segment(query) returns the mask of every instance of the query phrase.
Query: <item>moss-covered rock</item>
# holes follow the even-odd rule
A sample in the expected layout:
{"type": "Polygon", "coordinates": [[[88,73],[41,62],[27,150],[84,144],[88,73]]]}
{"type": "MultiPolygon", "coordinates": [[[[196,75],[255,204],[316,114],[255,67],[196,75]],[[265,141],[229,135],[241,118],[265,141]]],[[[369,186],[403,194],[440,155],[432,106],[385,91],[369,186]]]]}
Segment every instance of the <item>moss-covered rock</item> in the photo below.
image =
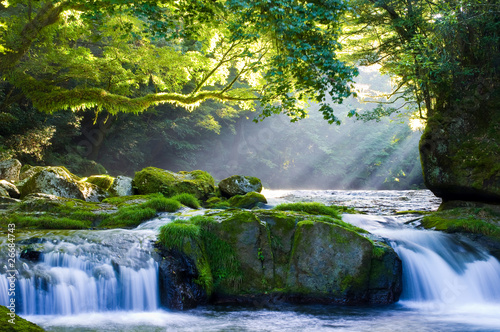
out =
{"type": "Polygon", "coordinates": [[[0,179],[6,180],[10,182],[17,182],[19,179],[20,171],[22,166],[20,162],[18,160],[14,159],[8,159],[10,160],[6,160],[0,161],[0,179]]]}
{"type": "Polygon", "coordinates": [[[256,207],[260,204],[267,204],[267,200],[263,195],[256,192],[250,192],[244,195],[236,195],[232,197],[226,201],[229,207],[233,208],[250,209],[256,207]]]}
{"type": "Polygon", "coordinates": [[[39,326],[20,317],[7,308],[6,306],[0,305],[0,326],[1,331],[8,332],[41,332],[46,331],[39,326]]]}
{"type": "Polygon", "coordinates": [[[301,295],[306,298],[330,298],[332,302],[351,303],[366,303],[369,299],[368,294],[373,246],[367,239],[360,235],[337,225],[325,222],[316,222],[309,220],[305,220],[298,223],[294,238],[294,244],[290,259],[290,269],[288,273],[287,286],[290,292],[301,295]]]}
{"type": "Polygon", "coordinates": [[[96,202],[106,198],[106,193],[94,184],[82,181],[79,177],[71,173],[65,167],[32,167],[22,174],[24,179],[18,184],[22,198],[34,193],[41,193],[63,197],[96,202]]]}
{"type": "Polygon", "coordinates": [[[8,223],[16,223],[16,229],[26,228],[33,229],[78,229],[101,228],[134,228],[143,222],[153,218],[160,212],[176,212],[181,206],[179,201],[166,198],[160,194],[155,194],[140,196],[114,197],[105,199],[102,203],[87,201],[37,193],[28,196],[22,201],[11,199],[8,210],[1,215],[0,224],[0,229],[7,229],[8,223]]]}
{"type": "Polygon", "coordinates": [[[458,207],[451,209],[443,210],[424,216],[421,222],[421,226],[427,229],[433,229],[450,233],[461,233],[486,247],[494,256],[500,259],[500,212],[497,206],[483,205],[485,206],[467,207],[458,207]]]}
{"type": "Polygon", "coordinates": [[[153,167],[148,167],[136,173],[133,182],[134,186],[139,194],[161,193],[167,196],[173,196],[182,193],[188,193],[194,195],[197,199],[206,200],[215,190],[215,183],[213,177],[208,173],[200,170],[196,170],[191,172],[182,172],[177,173],[153,167]]]}
{"type": "Polygon", "coordinates": [[[460,103],[453,103],[438,110],[428,119],[427,125],[420,141],[420,152],[425,184],[436,196],[441,197],[445,200],[459,200],[500,202],[500,111],[500,92],[499,88],[479,94],[472,94],[468,96],[460,96],[460,103]]]}
{"type": "Polygon", "coordinates": [[[309,215],[304,213],[262,210],[247,211],[227,210],[202,217],[195,217],[188,221],[180,220],[162,227],[158,243],[166,250],[177,250],[195,262],[201,280],[208,294],[212,294],[211,302],[251,302],[256,298],[271,300],[278,298],[290,302],[313,303],[391,303],[398,300],[401,290],[401,262],[391,247],[373,243],[354,228],[335,218],[309,215]]]}
{"type": "Polygon", "coordinates": [[[234,175],[225,179],[224,179],[219,182],[218,187],[220,190],[221,194],[227,197],[231,197],[237,195],[244,195],[251,192],[255,192],[260,193],[262,190],[262,185],[261,180],[255,177],[244,176],[238,175],[234,175]]]}

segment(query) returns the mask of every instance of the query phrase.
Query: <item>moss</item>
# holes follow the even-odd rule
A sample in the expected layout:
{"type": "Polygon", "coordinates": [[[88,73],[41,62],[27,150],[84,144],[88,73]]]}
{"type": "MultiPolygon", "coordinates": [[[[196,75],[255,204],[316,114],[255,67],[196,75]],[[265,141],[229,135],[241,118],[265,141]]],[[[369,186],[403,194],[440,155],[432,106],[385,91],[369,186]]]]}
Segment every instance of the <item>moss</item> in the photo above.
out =
{"type": "Polygon", "coordinates": [[[153,197],[151,198],[147,201],[139,205],[139,207],[144,208],[149,208],[153,209],[157,212],[174,212],[178,210],[181,206],[181,204],[178,200],[166,198],[161,196],[159,197],[153,197]]]}
{"type": "Polygon", "coordinates": [[[256,192],[251,192],[244,195],[236,195],[232,197],[226,201],[229,206],[233,208],[237,208],[250,209],[256,207],[260,203],[262,203],[266,204],[267,202],[266,198],[263,195],[256,192]]]}
{"type": "Polygon", "coordinates": [[[300,203],[288,203],[277,205],[274,209],[282,211],[294,211],[303,212],[308,214],[319,215],[325,215],[333,217],[337,219],[340,219],[341,208],[334,206],[326,206],[323,204],[315,202],[304,202],[300,203]]]}
{"type": "Polygon", "coordinates": [[[486,217],[481,218],[479,214],[473,212],[473,209],[462,209],[460,208],[442,212],[437,212],[431,215],[425,216],[422,220],[421,225],[425,228],[430,228],[451,233],[460,232],[479,234],[500,238],[500,226],[497,218],[496,223],[490,219],[490,222],[485,220],[486,217]]]}
{"type": "Polygon", "coordinates": [[[199,200],[191,194],[185,193],[181,193],[183,194],[179,194],[172,197],[171,198],[178,201],[184,205],[190,207],[194,209],[199,209],[201,206],[199,200]]]}
{"type": "Polygon", "coordinates": [[[107,218],[98,225],[104,227],[110,228],[123,227],[135,227],[142,223],[142,222],[155,217],[157,213],[155,209],[146,207],[138,206],[131,206],[127,207],[122,207],[115,213],[111,215],[107,216],[107,218]]]}
{"type": "Polygon", "coordinates": [[[158,168],[152,167],[147,167],[140,171],[135,173],[135,176],[133,182],[140,194],[161,193],[165,194],[167,196],[171,196],[171,194],[175,194],[170,192],[169,188],[176,180],[173,172],[166,171],[158,168]]]}
{"type": "Polygon", "coordinates": [[[4,219],[2,219],[2,223],[4,223],[1,228],[7,228],[7,223],[15,223],[17,229],[22,228],[50,229],[86,229],[91,227],[92,223],[86,220],[82,220],[74,219],[66,217],[59,217],[49,214],[35,215],[37,216],[29,215],[23,215],[13,214],[15,215],[10,215],[4,219]]]}
{"type": "Polygon", "coordinates": [[[197,268],[199,275],[197,282],[204,287],[206,291],[210,294],[213,288],[218,289],[236,289],[241,282],[242,276],[241,269],[234,250],[229,244],[218,237],[212,230],[212,226],[219,223],[214,218],[203,216],[196,216],[186,220],[177,220],[161,227],[158,241],[166,248],[170,249],[174,248],[189,254],[185,244],[190,241],[194,242],[200,247],[204,257],[200,257],[196,261],[197,268]]]}
{"type": "Polygon", "coordinates": [[[363,229],[343,221],[342,220],[329,217],[314,217],[316,218],[312,218],[312,220],[317,221],[333,224],[340,226],[345,229],[356,232],[357,233],[368,234],[369,232],[363,229]]]}
{"type": "Polygon", "coordinates": [[[163,195],[156,193],[153,194],[143,195],[119,196],[121,197],[110,197],[103,200],[102,203],[106,203],[118,206],[135,204],[142,203],[152,198],[157,197],[164,197],[163,195]]]}
{"type": "Polygon", "coordinates": [[[1,330],[5,332],[18,332],[16,331],[25,332],[41,332],[45,331],[41,327],[22,318],[15,314],[15,318],[10,317],[11,312],[7,307],[0,305],[1,330]],[[13,323],[9,322],[9,320],[12,320],[13,323]]]}
{"type": "Polygon", "coordinates": [[[203,171],[197,170],[190,172],[182,172],[176,173],[152,167],[148,167],[136,173],[133,182],[135,187],[140,194],[157,193],[161,193],[168,197],[183,193],[188,193],[193,195],[198,199],[206,199],[208,195],[214,192],[215,186],[213,177],[208,173],[203,171]]]}
{"type": "Polygon", "coordinates": [[[138,196],[118,197],[107,199],[102,203],[87,202],[75,199],[59,198],[53,200],[40,198],[27,200],[20,203],[11,211],[6,214],[6,220],[14,220],[18,223],[17,227],[44,229],[55,229],[59,227],[63,229],[77,229],[95,227],[111,228],[116,227],[135,227],[144,221],[155,217],[158,212],[175,212],[182,206],[177,200],[169,199],[160,194],[153,194],[144,196],[138,196]]]}
{"type": "Polygon", "coordinates": [[[82,179],[82,181],[94,184],[98,186],[100,188],[106,191],[108,191],[112,185],[115,178],[107,175],[94,175],[87,178],[82,179]]]}
{"type": "Polygon", "coordinates": [[[170,249],[174,248],[182,251],[184,245],[185,239],[192,239],[198,242],[200,235],[200,227],[187,221],[182,220],[176,220],[176,221],[162,226],[159,233],[158,237],[158,241],[166,248],[170,249]]]}

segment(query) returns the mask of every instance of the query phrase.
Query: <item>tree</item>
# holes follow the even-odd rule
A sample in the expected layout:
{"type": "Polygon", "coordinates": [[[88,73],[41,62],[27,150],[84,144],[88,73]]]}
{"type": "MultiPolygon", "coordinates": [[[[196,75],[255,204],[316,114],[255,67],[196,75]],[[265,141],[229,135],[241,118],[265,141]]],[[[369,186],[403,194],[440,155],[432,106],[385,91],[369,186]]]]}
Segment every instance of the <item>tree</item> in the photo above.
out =
{"type": "Polygon", "coordinates": [[[208,99],[231,103],[237,107],[260,106],[262,118],[275,113],[284,113],[295,119],[305,116],[304,103],[311,100],[321,104],[321,111],[330,122],[338,122],[331,106],[325,103],[328,93],[337,103],[351,94],[349,83],[355,73],[355,69],[338,60],[335,53],[341,48],[337,41],[339,17],[346,8],[342,1],[288,0],[258,1],[228,0],[133,1],[117,0],[89,1],[72,0],[54,1],[10,0],[0,4],[0,71],[2,78],[10,84],[13,91],[23,92],[38,110],[49,112],[69,108],[74,110],[94,108],[112,113],[123,112],[137,113],[155,105],[168,102],[193,108],[208,99]],[[155,91],[145,93],[147,85],[155,91]]]}
{"type": "Polygon", "coordinates": [[[437,195],[447,199],[479,200],[498,201],[500,193],[500,82],[497,78],[500,73],[500,6],[496,0],[449,0],[445,1],[429,0],[352,0],[353,11],[347,15],[344,33],[348,47],[352,51],[351,59],[362,65],[379,64],[382,72],[389,73],[395,77],[395,89],[392,94],[392,100],[403,99],[428,122],[420,143],[420,151],[426,185],[437,195]]]}

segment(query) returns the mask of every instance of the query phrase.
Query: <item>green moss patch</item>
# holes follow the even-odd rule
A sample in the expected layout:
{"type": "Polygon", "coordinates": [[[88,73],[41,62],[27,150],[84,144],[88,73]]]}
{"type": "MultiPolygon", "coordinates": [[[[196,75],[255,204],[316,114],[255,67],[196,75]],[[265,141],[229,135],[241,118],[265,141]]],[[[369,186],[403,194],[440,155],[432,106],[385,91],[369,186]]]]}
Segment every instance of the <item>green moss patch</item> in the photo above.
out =
{"type": "Polygon", "coordinates": [[[82,181],[94,184],[98,186],[100,188],[106,191],[108,191],[112,185],[114,181],[115,178],[107,175],[95,175],[82,179],[82,181]]]}
{"type": "Polygon", "coordinates": [[[339,219],[341,218],[339,214],[343,212],[340,207],[332,206],[326,206],[323,204],[315,202],[303,202],[301,203],[289,203],[281,204],[277,205],[274,209],[282,211],[292,211],[303,212],[308,214],[317,215],[324,215],[333,217],[339,219]]]}
{"type": "Polygon", "coordinates": [[[495,237],[500,239],[500,215],[497,213],[486,208],[457,208],[454,209],[436,212],[423,218],[421,224],[425,228],[430,228],[451,233],[457,232],[461,232],[479,234],[495,237]]]}
{"type": "Polygon", "coordinates": [[[1,319],[0,321],[1,327],[1,331],[8,332],[41,332],[45,331],[41,327],[22,318],[16,315],[13,317],[11,317],[11,313],[9,309],[4,306],[0,306],[0,315],[1,319]],[[11,320],[11,322],[8,321],[11,320]]]}
{"type": "Polygon", "coordinates": [[[135,227],[146,220],[154,218],[158,212],[175,212],[181,207],[181,203],[177,200],[166,198],[159,193],[145,196],[138,196],[118,197],[106,199],[104,203],[94,203],[73,199],[62,198],[52,199],[31,199],[20,203],[12,210],[5,214],[0,223],[2,228],[6,228],[8,223],[14,222],[18,228],[50,229],[85,229],[93,227],[108,228],[124,227],[128,228],[135,227]]]}
{"type": "Polygon", "coordinates": [[[202,206],[201,205],[198,199],[191,194],[185,193],[181,193],[183,194],[179,194],[172,197],[171,198],[178,201],[184,205],[190,207],[194,209],[198,209],[202,206]]]}

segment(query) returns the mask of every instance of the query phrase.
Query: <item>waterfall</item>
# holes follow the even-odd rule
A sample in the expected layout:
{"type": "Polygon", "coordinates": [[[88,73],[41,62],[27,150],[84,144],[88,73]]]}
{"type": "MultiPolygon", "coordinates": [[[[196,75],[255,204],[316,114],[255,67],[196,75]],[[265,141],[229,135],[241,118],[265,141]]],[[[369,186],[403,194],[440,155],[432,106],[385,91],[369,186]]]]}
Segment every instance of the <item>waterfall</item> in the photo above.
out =
{"type": "MultiPolygon", "coordinates": [[[[42,253],[37,262],[20,262],[17,269],[18,273],[15,289],[15,297],[18,313],[28,315],[71,315],[83,313],[124,310],[131,311],[155,311],[159,306],[158,281],[158,264],[150,256],[151,245],[149,241],[152,232],[137,232],[122,230],[112,231],[77,231],[64,235],[44,237],[37,245],[42,253]]],[[[8,280],[6,275],[0,275],[0,304],[7,304],[9,300],[7,293],[8,280]]]]}
{"type": "Polygon", "coordinates": [[[388,240],[403,262],[403,292],[401,296],[401,302],[431,309],[449,310],[455,307],[477,304],[500,304],[500,265],[499,261],[478,245],[458,236],[435,231],[414,229],[409,226],[403,225],[390,217],[351,215],[345,215],[344,220],[367,230],[388,240]]]}

